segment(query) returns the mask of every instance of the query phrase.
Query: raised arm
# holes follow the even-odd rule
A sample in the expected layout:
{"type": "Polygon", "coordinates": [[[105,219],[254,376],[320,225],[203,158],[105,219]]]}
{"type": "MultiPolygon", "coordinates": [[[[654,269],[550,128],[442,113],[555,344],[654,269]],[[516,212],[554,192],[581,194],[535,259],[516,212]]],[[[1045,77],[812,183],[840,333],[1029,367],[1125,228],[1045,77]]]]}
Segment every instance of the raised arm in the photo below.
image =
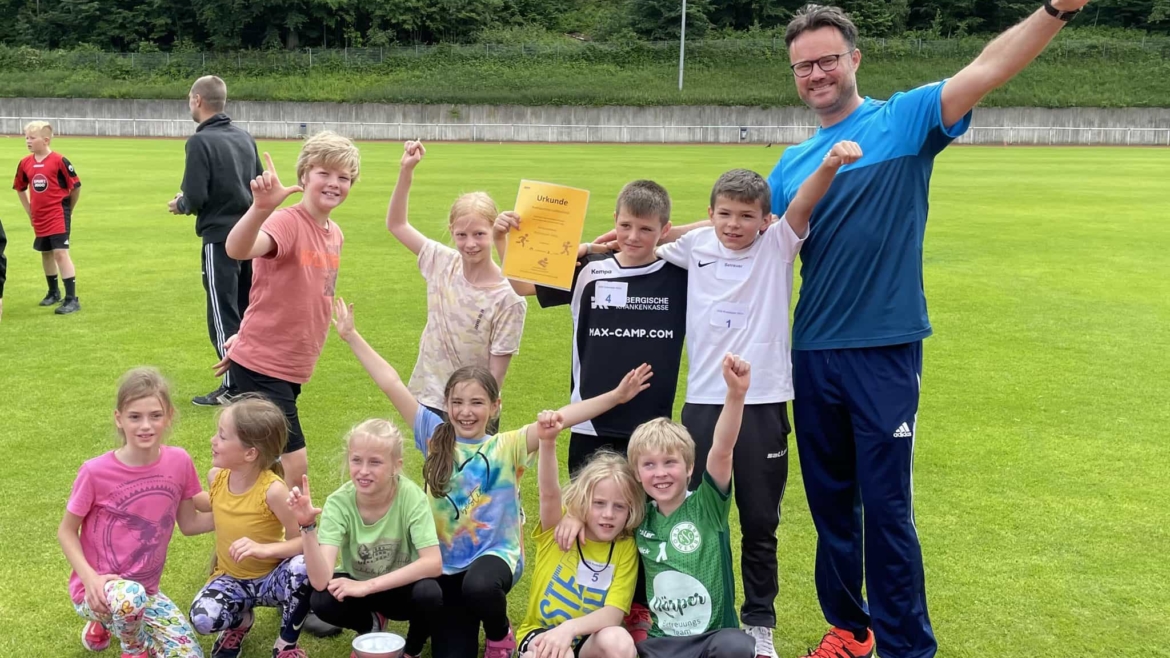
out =
{"type": "Polygon", "coordinates": [[[785,211],[785,218],[796,235],[801,237],[805,236],[813,210],[827,192],[837,172],[841,166],[855,162],[861,157],[861,149],[857,143],[850,141],[841,141],[836,143],[825,157],[822,163],[802,184],[785,211]]]}
{"type": "MultiPolygon", "coordinates": [[[[501,265],[504,263],[507,249],[508,231],[519,229],[520,217],[514,211],[505,211],[498,215],[493,225],[493,240],[501,265]]],[[[517,294],[523,296],[536,296],[536,288],[533,283],[508,279],[510,285],[517,294]]]]}
{"type": "Polygon", "coordinates": [[[339,297],[334,300],[334,315],[333,322],[338,334],[348,345],[367,372],[396,408],[408,425],[413,425],[418,409],[419,403],[403,381],[397,371],[366,342],[357,331],[354,324],[352,304],[346,305],[345,300],[339,297]]]}
{"type": "MultiPolygon", "coordinates": [[[[1010,80],[1032,62],[1045,48],[1051,40],[1067,23],[1051,15],[1042,7],[989,43],[975,60],[946,82],[941,93],[942,115],[944,127],[950,127],[957,123],[988,93],[1010,80]]],[[[1051,0],[1052,7],[1057,11],[1066,12],[1079,11],[1089,0],[1051,0]]]]}
{"type": "Polygon", "coordinates": [[[275,249],[276,245],[269,235],[261,231],[261,227],[268,218],[291,194],[304,191],[300,185],[284,186],[280,181],[269,154],[265,151],[264,156],[269,169],[251,181],[253,200],[251,207],[232,229],[225,242],[225,249],[229,257],[238,260],[248,260],[268,255],[275,249]]]}
{"type": "Polygon", "coordinates": [[[556,437],[563,428],[561,414],[552,411],[544,411],[539,414],[535,424],[539,441],[538,476],[541,530],[553,529],[560,521],[563,515],[562,493],[559,482],[559,466],[556,453],[556,437]]]}
{"type": "Polygon", "coordinates": [[[398,179],[390,200],[386,218],[386,227],[401,243],[417,256],[428,239],[408,222],[408,209],[409,193],[413,178],[413,171],[425,154],[425,149],[420,141],[407,141],[404,146],[404,152],[400,162],[400,170],[398,179]]]}
{"type": "Polygon", "coordinates": [[[330,581],[339,551],[338,547],[330,545],[321,545],[318,540],[317,529],[317,521],[322,510],[312,505],[308,475],[303,475],[301,485],[292,487],[289,491],[286,505],[298,525],[298,530],[302,538],[302,547],[306,568],[312,587],[318,591],[324,591],[330,581]]]}
{"type": "MultiPolygon", "coordinates": [[[[625,403],[650,386],[649,381],[653,374],[650,364],[643,364],[637,368],[627,373],[615,389],[589,399],[567,405],[558,410],[563,426],[570,427],[594,418],[619,405],[625,403]]],[[[529,453],[535,452],[539,446],[539,434],[537,424],[529,425],[527,433],[527,448],[529,453]]]]}
{"type": "Polygon", "coordinates": [[[739,436],[745,399],[750,383],[750,364],[736,355],[727,354],[722,363],[723,376],[727,385],[727,392],[724,405],[716,424],[712,444],[707,460],[707,472],[721,492],[725,493],[729,491],[731,481],[733,464],[733,451],[739,436]]]}

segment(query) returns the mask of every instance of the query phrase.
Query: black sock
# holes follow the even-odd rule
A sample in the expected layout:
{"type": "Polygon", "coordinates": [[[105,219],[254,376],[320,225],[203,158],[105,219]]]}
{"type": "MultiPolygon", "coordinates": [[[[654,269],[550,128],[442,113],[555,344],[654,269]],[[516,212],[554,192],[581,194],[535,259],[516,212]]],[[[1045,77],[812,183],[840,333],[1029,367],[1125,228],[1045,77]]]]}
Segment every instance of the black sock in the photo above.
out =
{"type": "Polygon", "coordinates": [[[46,279],[48,286],[48,292],[51,294],[59,294],[58,277],[57,275],[50,276],[46,275],[46,279]]]}
{"type": "Polygon", "coordinates": [[[72,299],[76,297],[75,281],[75,277],[63,278],[65,290],[65,299],[72,299]]]}
{"type": "Polygon", "coordinates": [[[868,639],[869,634],[868,629],[860,631],[851,631],[852,634],[857,642],[864,644],[868,639]]]}

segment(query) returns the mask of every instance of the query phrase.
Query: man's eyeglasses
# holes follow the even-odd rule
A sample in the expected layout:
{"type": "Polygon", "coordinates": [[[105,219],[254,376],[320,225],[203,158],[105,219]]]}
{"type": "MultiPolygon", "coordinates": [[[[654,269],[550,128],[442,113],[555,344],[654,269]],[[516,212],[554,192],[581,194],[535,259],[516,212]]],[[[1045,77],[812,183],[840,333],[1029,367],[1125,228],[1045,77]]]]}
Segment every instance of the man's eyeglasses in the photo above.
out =
{"type": "Polygon", "coordinates": [[[816,60],[797,62],[790,67],[796,77],[804,78],[812,75],[814,64],[824,72],[830,72],[836,69],[839,63],[840,58],[851,54],[857,49],[853,49],[843,53],[822,57],[816,60]]]}

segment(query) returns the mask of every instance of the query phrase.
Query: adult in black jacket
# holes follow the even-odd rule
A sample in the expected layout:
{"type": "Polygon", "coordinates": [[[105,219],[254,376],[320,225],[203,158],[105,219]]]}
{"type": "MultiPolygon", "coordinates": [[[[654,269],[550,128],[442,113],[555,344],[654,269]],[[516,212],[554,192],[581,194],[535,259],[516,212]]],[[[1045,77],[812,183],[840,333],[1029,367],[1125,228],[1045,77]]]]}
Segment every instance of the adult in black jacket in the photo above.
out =
{"type": "MultiPolygon", "coordinates": [[[[250,261],[238,261],[228,257],[224,245],[228,234],[253,202],[249,182],[263,171],[255,142],[249,133],[234,125],[223,111],[226,103],[227,91],[225,82],[217,76],[203,76],[195,82],[189,93],[189,106],[192,118],[199,126],[186,143],[186,165],[180,193],[168,204],[172,214],[196,214],[195,232],[202,238],[202,278],[207,300],[207,321],[209,336],[219,358],[223,359],[225,341],[238,332],[241,319],[248,303],[252,275],[250,261]]],[[[214,406],[226,403],[235,392],[230,374],[226,374],[220,386],[209,394],[195,397],[192,403],[203,406],[214,406]]]]}

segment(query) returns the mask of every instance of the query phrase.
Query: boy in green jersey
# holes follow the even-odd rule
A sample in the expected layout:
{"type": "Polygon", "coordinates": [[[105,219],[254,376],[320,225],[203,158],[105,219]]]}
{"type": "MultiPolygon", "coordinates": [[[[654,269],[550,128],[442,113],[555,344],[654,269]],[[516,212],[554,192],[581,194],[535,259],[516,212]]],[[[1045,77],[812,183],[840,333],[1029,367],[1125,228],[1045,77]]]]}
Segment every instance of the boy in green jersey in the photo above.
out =
{"type": "Polygon", "coordinates": [[[663,417],[640,425],[631,436],[628,451],[629,461],[650,500],[635,539],[646,575],[646,593],[653,622],[649,637],[636,645],[640,657],[701,658],[707,656],[751,658],[755,653],[755,640],[738,628],[728,518],[731,502],[733,450],[738,437],[745,399],[750,383],[750,363],[728,353],[721,364],[727,388],[726,400],[717,422],[702,482],[694,492],[687,491],[695,460],[695,443],[684,427],[663,417]]]}

